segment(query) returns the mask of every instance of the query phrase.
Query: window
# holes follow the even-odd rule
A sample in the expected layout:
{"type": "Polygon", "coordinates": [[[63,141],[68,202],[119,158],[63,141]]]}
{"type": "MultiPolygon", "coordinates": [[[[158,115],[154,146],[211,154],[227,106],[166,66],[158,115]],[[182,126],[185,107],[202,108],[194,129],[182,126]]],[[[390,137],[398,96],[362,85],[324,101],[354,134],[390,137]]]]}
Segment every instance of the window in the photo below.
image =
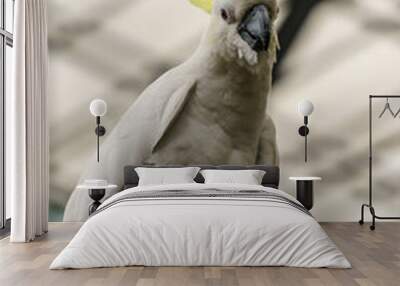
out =
{"type": "Polygon", "coordinates": [[[4,151],[5,143],[5,124],[4,120],[5,110],[5,102],[6,94],[11,93],[11,76],[13,61],[12,53],[13,41],[14,4],[14,0],[0,0],[0,228],[4,230],[6,226],[9,226],[9,220],[11,216],[10,207],[10,195],[5,188],[4,175],[4,161],[5,149],[4,151]]]}

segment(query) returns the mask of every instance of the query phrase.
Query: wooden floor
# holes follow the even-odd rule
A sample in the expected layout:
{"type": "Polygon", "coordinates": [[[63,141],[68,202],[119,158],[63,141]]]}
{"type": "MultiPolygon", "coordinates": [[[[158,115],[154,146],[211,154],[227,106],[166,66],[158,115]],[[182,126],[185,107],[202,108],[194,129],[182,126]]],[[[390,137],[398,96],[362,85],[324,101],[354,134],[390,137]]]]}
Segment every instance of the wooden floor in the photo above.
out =
{"type": "Polygon", "coordinates": [[[296,285],[366,285],[380,285],[385,286],[400,285],[400,223],[378,223],[376,232],[370,232],[367,225],[362,226],[352,223],[323,224],[324,228],[344,253],[353,265],[353,269],[347,270],[323,269],[307,269],[276,267],[176,267],[172,268],[164,267],[134,267],[102,269],[52,271],[48,270],[49,264],[73,236],[79,228],[81,224],[51,223],[48,235],[30,244],[10,244],[7,238],[0,241],[0,285],[5,286],[30,285],[28,286],[43,285],[61,286],[86,285],[132,285],[143,286],[164,285],[169,286],[192,285],[201,286],[224,285],[229,286],[296,285]]]}

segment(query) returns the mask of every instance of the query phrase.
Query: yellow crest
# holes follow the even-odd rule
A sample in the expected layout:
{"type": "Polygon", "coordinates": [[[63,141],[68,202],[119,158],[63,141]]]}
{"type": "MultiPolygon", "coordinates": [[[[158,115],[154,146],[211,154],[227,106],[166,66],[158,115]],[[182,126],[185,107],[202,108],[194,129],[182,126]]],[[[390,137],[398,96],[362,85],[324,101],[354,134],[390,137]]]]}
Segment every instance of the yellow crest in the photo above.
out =
{"type": "Polygon", "coordinates": [[[212,10],[213,2],[213,0],[189,0],[192,4],[202,9],[208,13],[210,14],[212,10]]]}

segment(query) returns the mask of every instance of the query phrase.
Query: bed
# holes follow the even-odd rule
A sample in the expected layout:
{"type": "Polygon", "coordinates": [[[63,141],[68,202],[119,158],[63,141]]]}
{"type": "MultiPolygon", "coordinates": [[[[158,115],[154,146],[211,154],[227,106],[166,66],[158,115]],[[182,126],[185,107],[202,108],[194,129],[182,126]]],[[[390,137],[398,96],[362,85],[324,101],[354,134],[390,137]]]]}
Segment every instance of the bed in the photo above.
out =
{"type": "Polygon", "coordinates": [[[279,168],[267,166],[199,166],[203,169],[242,170],[265,170],[260,185],[205,183],[202,174],[197,174],[193,183],[138,186],[139,178],[135,166],[127,166],[124,171],[125,184],[124,190],[106,200],[99,208],[85,223],[73,239],[51,264],[49,269],[62,269],[130,266],[138,265],[145,266],[270,266],[350,268],[349,262],[307,210],[293,197],[279,189],[279,168]]]}

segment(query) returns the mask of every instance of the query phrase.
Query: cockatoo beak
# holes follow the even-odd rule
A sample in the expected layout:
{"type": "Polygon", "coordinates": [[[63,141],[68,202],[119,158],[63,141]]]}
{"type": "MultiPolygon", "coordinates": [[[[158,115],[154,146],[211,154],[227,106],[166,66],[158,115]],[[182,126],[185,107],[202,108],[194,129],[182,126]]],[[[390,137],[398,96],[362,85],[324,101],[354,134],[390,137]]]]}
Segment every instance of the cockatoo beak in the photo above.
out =
{"type": "Polygon", "coordinates": [[[267,9],[266,6],[260,4],[251,8],[246,14],[244,18],[238,27],[238,32],[241,37],[254,51],[259,52],[268,50],[271,34],[271,30],[272,22],[267,9]]]}

